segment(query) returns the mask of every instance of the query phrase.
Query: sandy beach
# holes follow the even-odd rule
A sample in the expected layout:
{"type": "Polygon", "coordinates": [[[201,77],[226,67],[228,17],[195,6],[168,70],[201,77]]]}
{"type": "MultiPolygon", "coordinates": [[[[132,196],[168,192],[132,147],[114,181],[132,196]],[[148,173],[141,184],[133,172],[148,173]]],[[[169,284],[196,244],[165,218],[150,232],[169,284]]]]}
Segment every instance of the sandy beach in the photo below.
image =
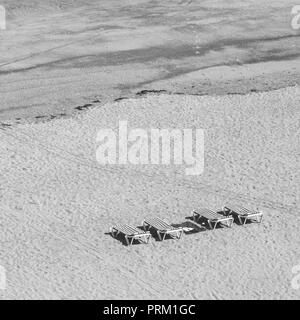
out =
{"type": "Polygon", "coordinates": [[[6,287],[0,293],[2,299],[300,299],[300,291],[292,287],[293,267],[300,264],[299,167],[300,87],[299,32],[291,29],[289,20],[292,1],[265,1],[263,7],[255,8],[256,1],[237,1],[231,4],[220,1],[166,1],[162,3],[150,1],[103,1],[101,6],[95,1],[36,1],[21,6],[15,1],[2,1],[8,12],[8,28],[0,34],[0,264],[6,270],[6,287]],[[96,161],[97,133],[104,128],[118,129],[119,121],[127,121],[130,129],[141,128],[197,128],[205,131],[205,165],[202,175],[187,176],[184,165],[101,165],[96,161]],[[121,222],[139,227],[145,217],[162,217],[175,226],[194,228],[192,232],[186,232],[180,240],[159,241],[153,237],[148,245],[136,244],[129,246],[111,236],[110,227],[121,222]],[[233,227],[208,230],[191,220],[191,211],[200,207],[207,207],[217,211],[229,201],[262,210],[264,217],[262,224],[249,223],[243,227],[234,222],[233,227]]]}
{"type": "Polygon", "coordinates": [[[30,125],[22,125],[1,132],[1,167],[6,169],[1,172],[1,258],[8,271],[8,285],[4,298],[121,298],[151,299],[172,298],[180,299],[283,298],[298,298],[300,293],[291,288],[291,268],[299,262],[299,194],[298,190],[299,124],[299,87],[294,87],[266,93],[255,93],[243,96],[206,97],[162,95],[128,100],[102,106],[75,118],[30,125]],[[205,170],[201,176],[186,176],[181,167],[165,166],[99,166],[95,160],[96,134],[100,128],[116,128],[120,119],[127,119],[131,127],[165,127],[170,124],[169,113],[174,127],[198,127],[206,130],[205,155],[205,170]],[[163,242],[152,240],[151,244],[127,247],[107,234],[113,223],[127,223],[138,226],[146,216],[160,216],[175,224],[193,223],[186,219],[192,210],[200,206],[218,209],[229,199],[250,206],[259,206],[266,216],[262,225],[251,224],[244,227],[236,225],[231,229],[218,229],[211,231],[198,230],[178,241],[167,240],[163,242]]]}

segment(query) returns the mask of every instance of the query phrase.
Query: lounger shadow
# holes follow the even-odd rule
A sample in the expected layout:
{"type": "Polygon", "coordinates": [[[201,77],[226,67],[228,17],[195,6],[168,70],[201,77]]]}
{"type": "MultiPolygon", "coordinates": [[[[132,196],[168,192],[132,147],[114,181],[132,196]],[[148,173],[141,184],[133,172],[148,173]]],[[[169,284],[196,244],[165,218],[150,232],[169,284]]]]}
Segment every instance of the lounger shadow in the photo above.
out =
{"type": "Polygon", "coordinates": [[[193,221],[186,221],[180,224],[172,224],[173,227],[178,228],[182,228],[185,235],[189,235],[205,231],[207,229],[201,225],[198,224],[193,221]]]}

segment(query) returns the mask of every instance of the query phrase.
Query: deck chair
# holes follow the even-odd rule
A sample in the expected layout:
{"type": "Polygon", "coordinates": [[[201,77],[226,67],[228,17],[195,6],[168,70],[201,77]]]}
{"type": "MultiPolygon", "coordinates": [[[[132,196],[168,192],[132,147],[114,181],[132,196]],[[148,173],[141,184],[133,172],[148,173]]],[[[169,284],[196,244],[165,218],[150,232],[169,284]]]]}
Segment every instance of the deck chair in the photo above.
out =
{"type": "Polygon", "coordinates": [[[138,240],[141,243],[149,243],[150,238],[151,236],[150,232],[145,232],[134,227],[124,224],[120,224],[114,226],[110,228],[111,235],[115,238],[121,233],[124,235],[127,245],[128,245],[132,244],[134,240],[138,240]]]}
{"type": "Polygon", "coordinates": [[[196,222],[202,217],[207,220],[210,229],[215,229],[218,224],[223,225],[225,225],[230,228],[232,225],[234,220],[233,217],[225,216],[224,216],[206,208],[200,208],[202,209],[194,210],[192,212],[194,221],[196,222]]]}
{"type": "Polygon", "coordinates": [[[247,221],[252,220],[250,221],[260,223],[262,222],[263,214],[259,209],[255,210],[252,210],[244,207],[240,205],[232,204],[226,204],[223,208],[223,212],[226,214],[232,215],[237,217],[241,225],[245,225],[247,221]]]}
{"type": "Polygon", "coordinates": [[[166,236],[166,235],[170,235],[172,239],[180,239],[182,235],[183,231],[183,227],[174,227],[168,223],[157,217],[153,217],[155,218],[149,218],[144,220],[143,222],[143,226],[145,231],[150,230],[152,227],[156,232],[160,241],[164,240],[166,236]]]}

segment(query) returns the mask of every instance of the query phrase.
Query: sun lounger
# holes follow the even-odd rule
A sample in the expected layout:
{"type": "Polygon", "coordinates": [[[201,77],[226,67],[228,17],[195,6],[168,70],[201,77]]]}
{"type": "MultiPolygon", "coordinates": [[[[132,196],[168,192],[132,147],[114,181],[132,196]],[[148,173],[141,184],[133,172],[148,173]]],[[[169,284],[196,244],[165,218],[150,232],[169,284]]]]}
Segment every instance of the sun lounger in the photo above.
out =
{"type": "Polygon", "coordinates": [[[174,227],[161,219],[157,217],[153,218],[149,218],[144,220],[143,222],[143,226],[145,230],[149,230],[152,228],[156,230],[158,237],[161,241],[165,239],[166,235],[170,235],[173,239],[180,239],[183,232],[183,228],[181,227],[174,227]]]}
{"type": "Polygon", "coordinates": [[[116,237],[121,233],[124,235],[127,245],[132,244],[134,240],[138,240],[141,243],[149,243],[149,242],[151,235],[149,232],[145,232],[143,231],[128,225],[115,225],[110,229],[112,237],[116,237]]]}
{"type": "Polygon", "coordinates": [[[207,220],[210,229],[215,229],[217,225],[218,224],[222,225],[226,225],[227,227],[231,227],[233,223],[233,219],[232,217],[224,216],[206,208],[200,208],[202,209],[194,210],[192,212],[194,221],[197,222],[201,217],[207,220]]]}
{"type": "Polygon", "coordinates": [[[223,207],[223,212],[226,214],[233,215],[237,217],[241,225],[245,225],[247,221],[252,220],[250,221],[260,223],[262,222],[263,214],[260,210],[252,210],[239,205],[233,204],[228,204],[223,207]]]}

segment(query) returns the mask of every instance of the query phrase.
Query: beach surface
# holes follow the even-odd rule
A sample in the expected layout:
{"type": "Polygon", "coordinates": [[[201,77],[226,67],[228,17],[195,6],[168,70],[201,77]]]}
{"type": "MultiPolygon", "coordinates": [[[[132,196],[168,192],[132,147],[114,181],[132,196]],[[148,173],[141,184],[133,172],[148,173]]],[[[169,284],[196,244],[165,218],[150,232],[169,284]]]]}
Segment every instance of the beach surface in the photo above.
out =
{"type": "Polygon", "coordinates": [[[269,0],[221,1],[171,0],[160,1],[140,0],[90,0],[32,0],[28,1],[0,0],[7,13],[7,29],[0,32],[0,271],[5,271],[6,287],[0,289],[0,299],[300,299],[300,292],[292,284],[295,278],[294,267],[300,264],[299,168],[300,88],[299,32],[291,27],[291,11],[294,1],[269,0]],[[128,129],[203,129],[205,133],[205,164],[203,174],[192,176],[185,175],[185,165],[101,165],[96,161],[97,133],[102,129],[118,129],[119,121],[128,121],[128,129]],[[124,223],[139,227],[145,217],[160,217],[174,225],[193,229],[177,241],[168,239],[162,242],[152,239],[150,244],[126,246],[122,240],[112,238],[109,232],[113,224],[124,223]],[[220,210],[228,201],[263,210],[264,218],[261,224],[252,223],[209,231],[191,220],[191,211],[201,207],[220,210]]]}
{"type": "Polygon", "coordinates": [[[155,95],[107,104],[68,119],[59,119],[42,123],[21,125],[0,130],[1,193],[0,248],[1,264],[7,269],[7,289],[0,292],[3,299],[62,299],[252,299],[298,299],[300,292],[291,287],[292,267],[299,264],[299,229],[300,225],[299,208],[299,87],[291,87],[270,92],[223,96],[155,95]],[[128,120],[128,128],[200,128],[205,130],[205,166],[203,174],[198,176],[185,176],[185,166],[139,165],[101,165],[96,161],[97,133],[100,129],[110,128],[117,130],[120,120],[128,120]],[[111,226],[118,223],[140,226],[144,218],[158,216],[175,225],[194,227],[194,232],[184,235],[181,240],[152,241],[149,245],[125,246],[123,242],[112,238],[109,232],[111,226]],[[243,227],[236,224],[230,229],[224,228],[208,231],[188,219],[192,210],[204,206],[218,211],[228,200],[254,208],[259,207],[264,213],[263,224],[248,224],[243,227]]]}

